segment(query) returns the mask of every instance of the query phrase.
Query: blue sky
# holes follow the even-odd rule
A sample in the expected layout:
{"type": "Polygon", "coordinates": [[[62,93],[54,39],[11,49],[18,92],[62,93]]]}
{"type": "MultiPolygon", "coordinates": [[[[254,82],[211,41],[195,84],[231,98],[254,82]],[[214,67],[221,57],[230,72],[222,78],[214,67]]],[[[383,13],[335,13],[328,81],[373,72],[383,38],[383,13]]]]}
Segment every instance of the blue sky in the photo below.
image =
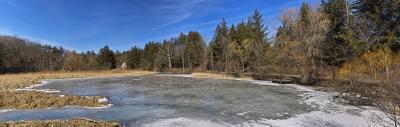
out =
{"type": "Polygon", "coordinates": [[[177,35],[181,32],[187,32],[193,30],[201,32],[206,41],[210,41],[212,37],[215,26],[225,17],[229,24],[236,23],[252,14],[255,9],[259,9],[264,16],[265,24],[269,26],[273,33],[275,27],[270,24],[279,24],[279,14],[285,9],[294,7],[298,8],[303,1],[313,4],[320,0],[0,0],[0,34],[5,35],[14,35],[47,44],[62,46],[68,49],[78,51],[97,50],[105,45],[109,45],[113,50],[126,50],[135,45],[142,47],[149,41],[153,40],[158,41],[172,37],[177,35]]]}

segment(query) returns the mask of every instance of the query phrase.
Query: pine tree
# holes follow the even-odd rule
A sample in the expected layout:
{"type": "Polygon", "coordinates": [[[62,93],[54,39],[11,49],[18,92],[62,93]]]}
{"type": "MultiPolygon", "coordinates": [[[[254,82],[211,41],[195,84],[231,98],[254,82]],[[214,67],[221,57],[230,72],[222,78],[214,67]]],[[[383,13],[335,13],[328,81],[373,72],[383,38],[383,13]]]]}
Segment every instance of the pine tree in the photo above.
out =
{"type": "Polygon", "coordinates": [[[341,66],[345,62],[352,58],[354,54],[352,46],[355,46],[353,39],[353,34],[350,28],[350,17],[348,4],[347,0],[328,0],[322,2],[323,7],[323,11],[328,15],[332,23],[331,31],[328,35],[333,35],[324,42],[327,43],[323,45],[324,55],[324,59],[328,64],[336,66],[341,66]]]}
{"type": "Polygon", "coordinates": [[[133,69],[139,69],[143,66],[141,66],[142,62],[142,51],[139,47],[135,46],[128,52],[128,56],[126,62],[128,63],[126,63],[128,67],[128,68],[133,69]]]}
{"type": "Polygon", "coordinates": [[[228,68],[236,74],[242,75],[244,71],[243,60],[242,62],[243,49],[241,46],[240,41],[238,41],[238,33],[235,26],[233,24],[230,28],[229,33],[229,41],[230,41],[228,45],[228,54],[229,64],[228,68]]]}
{"type": "Polygon", "coordinates": [[[178,57],[180,57],[177,59],[180,59],[180,63],[182,68],[182,72],[185,72],[185,67],[187,66],[186,61],[187,63],[187,55],[186,51],[188,50],[187,47],[188,43],[188,39],[187,35],[183,34],[185,33],[180,33],[179,37],[178,38],[178,43],[176,47],[178,57]]]}
{"type": "MultiPolygon", "coordinates": [[[[2,66],[3,68],[4,51],[4,47],[3,44],[0,43],[0,69],[3,69],[2,66]]],[[[0,71],[1,73],[1,70],[0,71]]]]}
{"type": "Polygon", "coordinates": [[[190,68],[192,68],[197,67],[201,65],[204,58],[205,44],[203,39],[200,33],[196,31],[190,31],[188,35],[188,42],[186,46],[187,50],[186,52],[188,57],[188,64],[190,68]]]}
{"type": "Polygon", "coordinates": [[[267,44],[268,38],[267,40],[268,32],[268,28],[264,25],[262,16],[261,12],[257,9],[251,17],[249,17],[248,26],[247,25],[250,35],[251,45],[252,49],[251,52],[254,56],[254,59],[253,64],[255,65],[255,69],[259,72],[261,71],[262,62],[264,54],[264,49],[267,44]]]}
{"type": "Polygon", "coordinates": [[[155,70],[155,65],[156,55],[158,51],[158,49],[160,45],[159,43],[154,42],[150,42],[146,44],[144,48],[144,54],[143,52],[144,58],[143,58],[145,69],[150,70],[156,71],[155,70]]]}
{"type": "Polygon", "coordinates": [[[393,51],[398,52],[400,49],[400,44],[399,40],[400,36],[400,7],[400,1],[396,0],[356,0],[353,5],[353,8],[357,17],[357,22],[366,24],[366,23],[370,23],[375,26],[368,26],[370,29],[364,31],[373,31],[373,36],[377,36],[379,38],[373,41],[372,50],[383,49],[381,48],[390,47],[393,51]]]}
{"type": "Polygon", "coordinates": [[[116,64],[114,52],[106,45],[106,46],[101,49],[100,48],[99,55],[97,58],[97,61],[100,67],[104,69],[112,69],[116,68],[116,64]]]}
{"type": "Polygon", "coordinates": [[[212,53],[213,57],[212,61],[219,67],[216,68],[220,71],[225,70],[226,73],[227,71],[227,63],[228,59],[227,58],[228,54],[227,48],[229,41],[228,29],[227,24],[224,18],[223,18],[222,22],[218,25],[214,33],[214,36],[210,45],[212,45],[211,49],[213,54],[212,53]]]}
{"type": "Polygon", "coordinates": [[[311,23],[310,19],[312,18],[311,15],[311,10],[309,5],[305,2],[304,1],[300,9],[300,27],[304,27],[305,28],[309,27],[311,23]]]}

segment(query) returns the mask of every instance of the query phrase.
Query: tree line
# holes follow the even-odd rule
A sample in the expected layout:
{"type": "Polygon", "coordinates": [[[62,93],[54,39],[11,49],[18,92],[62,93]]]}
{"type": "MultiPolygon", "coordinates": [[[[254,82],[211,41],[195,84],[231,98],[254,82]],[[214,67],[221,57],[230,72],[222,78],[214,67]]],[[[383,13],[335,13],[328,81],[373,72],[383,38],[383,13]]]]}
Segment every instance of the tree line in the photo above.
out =
{"type": "Polygon", "coordinates": [[[65,50],[61,47],[56,47],[48,45],[41,45],[37,43],[27,40],[11,36],[0,36],[0,73],[10,72],[14,72],[37,71],[43,71],[41,70],[53,71],[61,69],[63,66],[63,61],[65,50]]]}
{"type": "Polygon", "coordinates": [[[323,75],[331,68],[332,77],[336,77],[337,70],[344,64],[366,53],[388,48],[394,52],[398,52],[400,47],[399,40],[399,16],[399,2],[395,0],[376,1],[360,0],[351,1],[343,0],[323,0],[319,6],[313,7],[304,2],[300,9],[289,9],[280,16],[281,24],[275,35],[270,34],[269,29],[265,24],[261,12],[257,10],[245,20],[229,26],[224,18],[215,29],[213,39],[207,44],[199,32],[193,31],[159,42],[153,41],[147,43],[143,48],[135,46],[127,51],[112,51],[108,45],[96,52],[92,51],[81,53],[66,50],[61,47],[54,47],[47,45],[42,45],[16,37],[0,36],[0,63],[2,72],[41,71],[65,70],[69,71],[82,70],[112,69],[120,67],[124,62],[128,69],[139,69],[157,71],[180,71],[184,72],[199,71],[211,71],[228,73],[240,76],[247,73],[261,74],[271,72],[291,73],[301,75],[304,80],[310,80],[323,75]]]}

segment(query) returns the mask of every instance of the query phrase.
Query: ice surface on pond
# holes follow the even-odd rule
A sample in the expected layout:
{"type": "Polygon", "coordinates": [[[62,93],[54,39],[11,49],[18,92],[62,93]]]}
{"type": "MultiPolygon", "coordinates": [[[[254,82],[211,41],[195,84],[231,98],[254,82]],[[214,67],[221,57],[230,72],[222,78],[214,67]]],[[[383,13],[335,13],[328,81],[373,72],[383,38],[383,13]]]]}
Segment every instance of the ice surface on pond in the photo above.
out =
{"type": "Polygon", "coordinates": [[[378,126],[371,116],[383,114],[370,107],[358,107],[341,105],[332,102],[332,97],[338,93],[315,91],[311,88],[292,84],[285,85],[273,83],[269,81],[247,80],[229,80],[201,79],[195,78],[190,75],[159,75],[157,76],[105,78],[64,80],[51,80],[47,85],[37,86],[34,89],[52,89],[59,90],[59,93],[52,93],[59,95],[104,96],[108,98],[98,100],[112,103],[112,106],[91,108],[79,107],[69,107],[57,109],[14,110],[0,113],[0,121],[15,120],[38,119],[57,119],[77,117],[86,117],[95,119],[114,120],[118,121],[128,126],[144,126],[151,127],[158,126],[185,127],[208,126],[241,126],[292,127],[334,127],[338,126],[353,127],[378,126]]]}

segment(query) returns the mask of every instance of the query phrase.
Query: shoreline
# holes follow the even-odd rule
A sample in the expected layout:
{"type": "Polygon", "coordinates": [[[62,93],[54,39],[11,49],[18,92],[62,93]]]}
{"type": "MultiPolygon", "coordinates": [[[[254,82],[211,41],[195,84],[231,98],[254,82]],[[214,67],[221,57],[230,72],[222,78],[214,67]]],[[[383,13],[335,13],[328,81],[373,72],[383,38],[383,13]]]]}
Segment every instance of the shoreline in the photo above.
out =
{"type": "MultiPolygon", "coordinates": [[[[298,99],[299,103],[304,103],[317,110],[302,114],[296,114],[296,115],[286,119],[263,119],[257,122],[256,121],[243,123],[243,125],[248,126],[259,126],[266,125],[277,126],[281,126],[302,127],[297,124],[306,121],[312,122],[308,118],[326,119],[334,123],[339,123],[344,126],[378,126],[380,125],[391,126],[392,124],[389,118],[386,117],[384,112],[373,106],[369,106],[355,105],[343,103],[334,99],[339,93],[339,92],[333,90],[323,91],[327,90],[326,86],[311,86],[296,84],[285,84],[273,83],[272,81],[262,80],[246,79],[230,77],[220,74],[212,74],[209,76],[202,76],[208,73],[201,73],[201,77],[196,77],[196,75],[192,75],[193,78],[205,78],[212,79],[233,80],[237,80],[249,82],[256,85],[265,86],[290,86],[295,88],[296,90],[306,92],[300,95],[303,98],[299,100],[298,99]],[[382,123],[375,123],[371,122],[379,119],[382,123]],[[355,119],[359,122],[355,123],[348,119],[355,119]],[[356,114],[352,114],[356,112],[356,114]]],[[[166,119],[169,120],[174,120],[172,119],[166,119]]]]}
{"type": "MultiPolygon", "coordinates": [[[[0,96],[0,103],[4,107],[0,109],[0,113],[5,113],[17,110],[23,110],[36,109],[51,108],[49,109],[62,108],[75,107],[89,109],[102,109],[111,107],[114,104],[109,103],[107,97],[93,96],[80,96],[58,95],[51,95],[51,93],[57,93],[61,92],[60,90],[46,89],[38,89],[36,88],[47,84],[51,80],[72,80],[77,79],[100,78],[126,77],[129,76],[144,76],[158,74],[155,72],[129,70],[112,70],[108,71],[95,71],[73,72],[41,72],[33,73],[11,74],[0,75],[0,94],[4,94],[0,96]],[[28,98],[35,98],[33,102],[23,100],[31,100],[28,98]],[[56,105],[52,104],[56,102],[56,105]]],[[[43,120],[21,121],[12,121],[0,122],[0,125],[13,126],[17,125],[21,123],[24,125],[41,126],[45,124],[50,125],[74,124],[73,122],[83,123],[81,126],[93,125],[93,122],[89,122],[92,121],[85,118],[82,120],[69,119],[61,120],[43,120]]],[[[104,121],[99,124],[95,124],[95,126],[102,126],[107,127],[122,126],[120,123],[104,121]]]]}
{"type": "MultiPolygon", "coordinates": [[[[214,79],[231,80],[237,80],[249,82],[256,85],[263,86],[290,86],[300,91],[304,91],[304,94],[300,95],[302,98],[298,103],[305,103],[311,106],[315,106],[318,110],[307,113],[301,114],[297,114],[294,116],[287,119],[278,120],[264,119],[258,122],[252,122],[242,123],[245,125],[262,125],[264,124],[282,126],[280,125],[295,126],[297,125],[295,123],[306,120],[310,117],[316,117],[321,118],[328,119],[332,121],[340,122],[346,119],[356,119],[360,120],[364,119],[365,120],[358,124],[364,125],[373,124],[369,123],[371,114],[373,113],[378,115],[382,115],[382,113],[374,107],[368,106],[364,106],[348,105],[336,102],[332,100],[337,93],[331,91],[327,92],[326,91],[322,91],[314,86],[307,86],[295,84],[284,84],[272,83],[272,81],[262,80],[255,80],[251,78],[237,78],[231,77],[224,75],[218,74],[198,73],[193,74],[184,74],[186,75],[178,74],[160,74],[155,76],[166,76],[181,77],[214,79]],[[347,110],[362,110],[359,112],[360,116],[356,116],[352,114],[347,112],[347,110]]],[[[65,108],[71,107],[75,107],[93,109],[98,109],[107,108],[113,105],[109,103],[107,106],[93,107],[71,106],[65,106],[65,108]]],[[[348,121],[344,121],[344,125],[354,126],[353,123],[348,121]]],[[[28,88],[35,89],[33,88],[41,86],[44,84],[40,85],[39,84],[28,86],[28,88]]],[[[4,112],[12,111],[15,109],[6,109],[4,112]]],[[[102,77],[105,78],[114,78],[112,77],[102,77]]],[[[67,80],[65,79],[56,79],[59,80],[67,80]]],[[[105,100],[108,98],[100,98],[105,100]]],[[[2,112],[0,109],[0,113],[2,112]]]]}
{"type": "Polygon", "coordinates": [[[62,126],[87,126],[94,127],[92,126],[99,127],[120,127],[124,126],[119,123],[114,121],[106,121],[102,120],[92,119],[77,117],[78,118],[62,119],[58,119],[40,120],[12,121],[0,122],[0,126],[25,126],[35,127],[50,126],[57,126],[55,127],[62,126]]]}
{"type": "Polygon", "coordinates": [[[144,76],[158,74],[154,72],[145,71],[125,70],[111,70],[109,71],[94,71],[72,72],[48,72],[28,73],[16,74],[0,75],[0,82],[1,80],[0,89],[0,108],[1,112],[4,112],[16,109],[58,108],[69,106],[78,106],[85,107],[102,108],[110,106],[106,97],[96,96],[81,96],[59,95],[53,95],[50,93],[57,93],[61,92],[60,90],[50,89],[37,89],[41,86],[46,85],[52,80],[71,80],[78,79],[101,78],[126,77],[131,76],[144,76]],[[35,84],[27,84],[29,83],[37,83],[35,84]],[[31,98],[36,98],[33,100],[29,99],[31,98]]]}

